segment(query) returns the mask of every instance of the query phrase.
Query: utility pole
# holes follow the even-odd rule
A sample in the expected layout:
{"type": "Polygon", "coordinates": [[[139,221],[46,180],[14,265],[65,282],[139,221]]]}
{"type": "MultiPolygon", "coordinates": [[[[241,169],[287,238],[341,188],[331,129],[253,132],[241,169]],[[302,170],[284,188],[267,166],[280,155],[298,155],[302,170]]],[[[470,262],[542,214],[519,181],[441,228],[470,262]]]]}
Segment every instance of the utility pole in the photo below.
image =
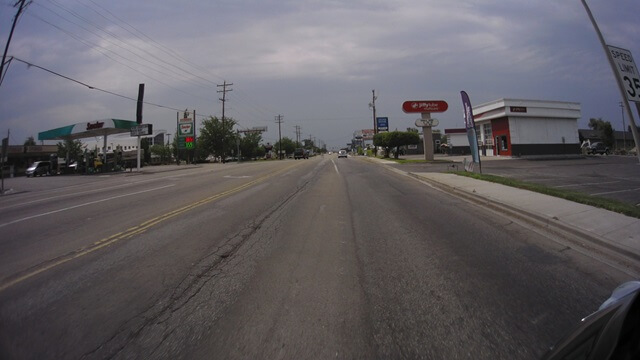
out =
{"type": "Polygon", "coordinates": [[[375,95],[375,90],[376,89],[372,90],[372,101],[369,105],[371,109],[372,107],[373,113],[373,123],[374,135],[377,134],[376,114],[376,110],[375,101],[377,98],[375,95]]]}
{"type": "Polygon", "coordinates": [[[301,127],[299,125],[295,125],[294,127],[296,130],[296,145],[297,147],[300,142],[301,127]]]}
{"type": "MultiPolygon", "coordinates": [[[[375,100],[377,99],[377,98],[375,94],[375,90],[376,89],[372,90],[372,101],[373,102],[369,103],[369,107],[372,108],[373,112],[373,123],[374,137],[376,133],[377,135],[376,112],[375,100]]],[[[375,157],[377,154],[376,148],[377,147],[373,146],[373,156],[375,157]]]]}
{"type": "Polygon", "coordinates": [[[4,76],[4,68],[9,47],[17,22],[22,12],[25,8],[27,6],[32,2],[30,0],[27,4],[25,0],[20,0],[13,5],[14,7],[18,6],[18,10],[13,20],[12,26],[9,35],[4,51],[1,63],[0,64],[0,85],[4,76]]]}
{"type": "Polygon", "coordinates": [[[218,98],[222,103],[222,155],[223,161],[224,163],[225,155],[225,146],[226,132],[225,111],[226,93],[232,91],[232,89],[227,89],[228,86],[232,86],[234,84],[232,83],[226,83],[226,79],[222,85],[217,85],[217,87],[222,87],[222,90],[218,90],[217,92],[222,94],[222,98],[218,98]]]}
{"type": "Polygon", "coordinates": [[[279,140],[278,159],[282,160],[282,152],[281,133],[281,127],[283,116],[279,114],[275,118],[277,125],[278,123],[279,135],[279,140]]]}

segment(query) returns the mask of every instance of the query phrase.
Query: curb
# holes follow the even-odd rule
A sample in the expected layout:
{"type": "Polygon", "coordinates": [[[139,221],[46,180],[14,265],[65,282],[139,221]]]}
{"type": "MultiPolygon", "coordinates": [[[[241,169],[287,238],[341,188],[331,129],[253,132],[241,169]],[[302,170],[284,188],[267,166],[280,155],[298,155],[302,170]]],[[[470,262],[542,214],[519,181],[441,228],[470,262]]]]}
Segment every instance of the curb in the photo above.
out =
{"type": "Polygon", "coordinates": [[[366,159],[371,162],[375,162],[394,172],[405,175],[428,184],[440,190],[496,212],[505,214],[511,217],[519,220],[539,227],[546,231],[564,238],[570,242],[586,248],[597,246],[602,250],[608,251],[623,257],[627,260],[635,262],[640,262],[640,253],[632,249],[589,231],[582,230],[581,228],[566,222],[537,213],[529,211],[523,208],[491,198],[479,194],[471,191],[446,184],[433,179],[423,177],[414,173],[405,171],[392,167],[377,159],[366,159]]]}
{"type": "Polygon", "coordinates": [[[582,246],[587,246],[586,241],[614,252],[630,259],[640,262],[640,254],[617,244],[614,244],[605,238],[583,230],[577,227],[559,220],[535,213],[508,203],[501,202],[460,188],[453,187],[431,179],[425,178],[413,173],[405,172],[410,177],[426,182],[439,189],[448,193],[458,196],[474,203],[490,209],[494,211],[504,213],[510,216],[529,223],[542,227],[546,230],[569,239],[570,241],[575,242],[582,246]]]}

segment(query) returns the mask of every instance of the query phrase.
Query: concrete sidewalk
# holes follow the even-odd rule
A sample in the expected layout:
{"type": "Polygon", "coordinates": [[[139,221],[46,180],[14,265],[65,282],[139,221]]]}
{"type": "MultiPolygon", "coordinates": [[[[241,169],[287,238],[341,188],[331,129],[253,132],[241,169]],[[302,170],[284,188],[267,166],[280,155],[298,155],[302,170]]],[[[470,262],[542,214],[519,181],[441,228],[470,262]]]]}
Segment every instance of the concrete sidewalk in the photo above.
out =
{"type": "Polygon", "coordinates": [[[634,259],[640,262],[640,219],[630,217],[610,211],[538,193],[494,183],[446,173],[409,173],[409,175],[426,181],[443,190],[460,194],[464,196],[482,200],[491,205],[509,209],[513,212],[532,217],[540,222],[558,228],[616,251],[634,259]]]}

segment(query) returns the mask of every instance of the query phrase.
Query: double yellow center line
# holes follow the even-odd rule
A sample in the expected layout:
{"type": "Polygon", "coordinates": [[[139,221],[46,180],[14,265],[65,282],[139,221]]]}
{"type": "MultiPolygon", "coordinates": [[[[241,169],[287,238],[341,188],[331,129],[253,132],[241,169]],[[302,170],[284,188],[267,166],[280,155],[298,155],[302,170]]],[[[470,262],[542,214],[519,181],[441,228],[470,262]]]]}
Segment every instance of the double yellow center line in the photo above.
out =
{"type": "Polygon", "coordinates": [[[72,260],[91,253],[115,243],[121,240],[128,239],[144,232],[155,225],[179,215],[216,200],[241,191],[276,175],[284,172],[300,163],[296,163],[281,169],[277,170],[255,179],[249,182],[234,188],[211,196],[146,221],[125,231],[110,236],[100,240],[88,247],[82,248],[66,254],[51,261],[46,262],[29,269],[26,273],[19,275],[13,279],[0,285],[0,292],[1,292],[12,286],[32,277],[72,260]]]}

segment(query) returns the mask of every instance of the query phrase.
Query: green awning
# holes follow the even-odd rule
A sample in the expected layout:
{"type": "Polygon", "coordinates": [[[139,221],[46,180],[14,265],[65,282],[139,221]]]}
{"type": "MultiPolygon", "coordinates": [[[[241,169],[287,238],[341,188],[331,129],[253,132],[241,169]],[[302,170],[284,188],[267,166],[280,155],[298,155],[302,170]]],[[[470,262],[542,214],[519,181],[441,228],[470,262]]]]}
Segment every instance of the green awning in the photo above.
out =
{"type": "Polygon", "coordinates": [[[109,135],[129,132],[132,127],[138,125],[135,121],[116,119],[105,119],[91,122],[81,123],[62,127],[38,133],[38,140],[63,140],[70,139],[72,140],[100,136],[105,136],[109,135]]]}

